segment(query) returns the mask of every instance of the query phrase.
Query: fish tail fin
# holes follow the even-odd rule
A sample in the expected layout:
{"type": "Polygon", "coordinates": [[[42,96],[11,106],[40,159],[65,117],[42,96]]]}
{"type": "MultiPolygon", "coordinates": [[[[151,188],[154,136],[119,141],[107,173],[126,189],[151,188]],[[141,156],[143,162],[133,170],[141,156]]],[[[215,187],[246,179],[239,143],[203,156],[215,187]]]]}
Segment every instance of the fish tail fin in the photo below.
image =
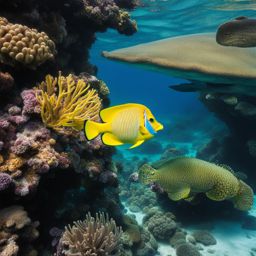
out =
{"type": "Polygon", "coordinates": [[[252,188],[244,182],[241,180],[239,180],[239,190],[236,196],[230,199],[233,203],[235,208],[236,208],[243,211],[247,211],[251,209],[253,204],[253,198],[254,194],[252,188]]]}
{"type": "Polygon", "coordinates": [[[84,123],[84,132],[85,136],[89,141],[95,138],[101,133],[103,132],[102,126],[103,124],[88,120],[87,119],[84,123]]]}
{"type": "Polygon", "coordinates": [[[145,184],[149,184],[155,181],[156,181],[156,173],[157,171],[152,167],[148,164],[145,164],[139,168],[139,178],[140,182],[144,183],[145,184]]]}

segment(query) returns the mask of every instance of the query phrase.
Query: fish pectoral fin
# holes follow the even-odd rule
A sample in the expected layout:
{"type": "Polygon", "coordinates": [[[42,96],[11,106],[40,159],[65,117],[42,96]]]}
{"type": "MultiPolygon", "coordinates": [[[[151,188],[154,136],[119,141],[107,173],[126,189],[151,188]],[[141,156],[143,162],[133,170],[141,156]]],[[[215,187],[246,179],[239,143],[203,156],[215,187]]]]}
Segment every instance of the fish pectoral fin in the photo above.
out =
{"type": "Polygon", "coordinates": [[[145,140],[140,140],[138,141],[133,145],[128,149],[132,149],[141,145],[144,141],[145,140]]]}
{"type": "Polygon", "coordinates": [[[106,145],[112,146],[116,146],[123,145],[123,142],[122,142],[112,134],[110,133],[104,133],[102,136],[102,142],[106,145]]]}
{"type": "Polygon", "coordinates": [[[187,198],[188,197],[190,192],[190,187],[188,186],[184,186],[186,187],[182,187],[175,191],[169,192],[168,191],[168,196],[171,200],[176,201],[187,198]]]}
{"type": "Polygon", "coordinates": [[[186,198],[184,198],[185,201],[190,202],[191,202],[195,199],[195,195],[190,195],[186,198]]]}
{"type": "Polygon", "coordinates": [[[206,192],[206,196],[210,199],[214,201],[222,201],[226,199],[226,195],[225,191],[221,190],[218,189],[218,188],[214,188],[210,190],[211,191],[206,192]]]}
{"type": "Polygon", "coordinates": [[[141,125],[139,129],[140,133],[143,135],[145,135],[149,133],[145,126],[143,125],[141,125]]]}

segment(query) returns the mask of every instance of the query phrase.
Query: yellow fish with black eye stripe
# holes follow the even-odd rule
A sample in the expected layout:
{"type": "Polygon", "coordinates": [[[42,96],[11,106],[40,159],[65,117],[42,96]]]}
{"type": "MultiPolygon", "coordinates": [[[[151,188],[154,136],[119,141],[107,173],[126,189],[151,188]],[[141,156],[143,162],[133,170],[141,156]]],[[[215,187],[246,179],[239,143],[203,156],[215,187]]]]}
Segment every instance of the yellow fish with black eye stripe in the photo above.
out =
{"type": "Polygon", "coordinates": [[[102,141],[105,145],[116,146],[127,144],[133,144],[130,148],[134,148],[140,145],[145,141],[153,137],[159,130],[163,129],[163,125],[158,122],[148,108],[141,104],[129,103],[111,107],[104,109],[100,112],[100,116],[103,122],[104,123],[99,123],[89,120],[85,121],[84,128],[84,132],[87,139],[91,140],[95,138],[100,134],[102,134],[102,141]]]}

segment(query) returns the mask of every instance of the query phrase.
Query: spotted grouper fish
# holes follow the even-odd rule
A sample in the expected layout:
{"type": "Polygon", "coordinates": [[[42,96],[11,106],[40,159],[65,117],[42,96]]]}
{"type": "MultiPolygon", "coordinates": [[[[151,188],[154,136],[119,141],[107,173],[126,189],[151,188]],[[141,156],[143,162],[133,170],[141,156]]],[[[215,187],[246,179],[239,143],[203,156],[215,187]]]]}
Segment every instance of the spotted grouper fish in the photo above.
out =
{"type": "Polygon", "coordinates": [[[191,200],[197,193],[205,193],[208,198],[215,201],[231,200],[236,208],[243,211],[247,211],[251,209],[253,202],[253,191],[250,186],[249,186],[241,180],[237,178],[231,168],[224,166],[214,164],[209,162],[194,158],[183,157],[172,159],[159,164],[155,168],[145,163],[139,170],[139,178],[142,183],[149,184],[155,182],[161,186],[166,193],[167,191],[169,199],[176,201],[183,199],[191,200]]]}

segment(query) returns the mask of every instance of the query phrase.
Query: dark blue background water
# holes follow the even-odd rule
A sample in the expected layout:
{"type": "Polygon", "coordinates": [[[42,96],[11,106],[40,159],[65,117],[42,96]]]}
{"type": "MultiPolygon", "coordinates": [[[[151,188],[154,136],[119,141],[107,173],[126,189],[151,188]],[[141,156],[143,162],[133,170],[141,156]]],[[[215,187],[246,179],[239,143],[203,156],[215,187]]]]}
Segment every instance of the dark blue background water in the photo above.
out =
{"type": "Polygon", "coordinates": [[[145,104],[150,108],[157,119],[165,125],[165,131],[158,134],[156,138],[159,141],[181,141],[194,144],[198,147],[199,139],[202,145],[210,138],[216,134],[220,134],[224,128],[222,123],[213,116],[202,104],[198,99],[198,93],[182,93],[171,90],[167,86],[186,81],[179,78],[175,78],[162,74],[144,70],[139,68],[105,59],[100,55],[103,50],[111,50],[160,39],[187,34],[210,32],[216,31],[217,27],[224,22],[239,16],[244,15],[251,17],[256,17],[256,6],[252,1],[214,0],[216,1],[202,0],[156,0],[154,1],[143,1],[145,6],[132,12],[132,16],[137,20],[139,30],[135,35],[128,37],[111,30],[106,33],[97,35],[97,41],[91,52],[91,62],[98,67],[98,77],[104,80],[110,89],[111,105],[133,102],[145,104]]]}

